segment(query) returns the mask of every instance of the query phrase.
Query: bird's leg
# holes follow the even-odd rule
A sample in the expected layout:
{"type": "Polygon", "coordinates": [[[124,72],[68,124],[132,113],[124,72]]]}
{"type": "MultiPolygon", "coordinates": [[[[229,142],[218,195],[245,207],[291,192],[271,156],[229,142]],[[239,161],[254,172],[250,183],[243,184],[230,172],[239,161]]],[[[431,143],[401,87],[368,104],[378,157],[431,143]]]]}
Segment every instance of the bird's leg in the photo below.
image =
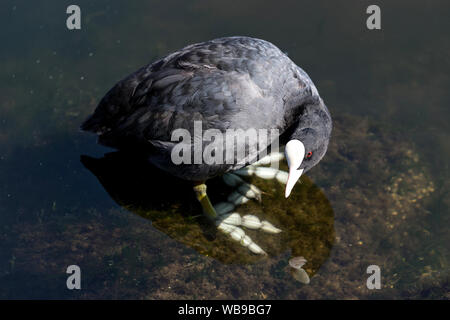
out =
{"type": "Polygon", "coordinates": [[[224,182],[237,190],[230,194],[226,202],[221,202],[213,207],[206,193],[206,185],[203,183],[199,184],[194,187],[197,197],[201,204],[204,212],[210,219],[214,220],[219,230],[229,235],[233,240],[238,241],[242,246],[246,247],[252,252],[256,254],[266,254],[264,250],[258,245],[247,235],[242,227],[249,229],[259,229],[266,232],[275,234],[282,231],[265,220],[262,221],[254,215],[246,215],[242,216],[236,212],[231,213],[236,206],[245,203],[251,199],[255,199],[261,202],[261,196],[262,192],[255,186],[246,182],[237,175],[250,176],[254,175],[264,179],[276,179],[280,182],[285,184],[287,180],[287,173],[278,169],[258,166],[270,164],[273,161],[280,161],[285,156],[281,153],[272,153],[249,166],[238,170],[233,173],[228,173],[223,176],[224,182]]]}
{"type": "MultiPolygon", "coordinates": [[[[275,234],[282,231],[271,224],[271,223],[265,220],[262,221],[254,215],[246,215],[242,216],[236,212],[231,213],[235,207],[248,201],[253,198],[261,202],[261,191],[255,186],[246,182],[240,177],[233,173],[228,173],[223,176],[224,182],[228,185],[237,189],[227,198],[227,202],[218,203],[215,207],[216,211],[219,216],[216,222],[218,229],[225,233],[230,235],[232,239],[239,241],[242,246],[246,247],[252,252],[256,254],[266,254],[265,251],[250,238],[241,227],[249,229],[259,229],[266,232],[275,234]]],[[[272,153],[252,165],[234,172],[243,176],[254,175],[266,179],[276,179],[285,184],[287,180],[287,173],[273,168],[259,167],[261,165],[269,164],[273,161],[280,161],[285,156],[281,153],[272,153]]]]}
{"type": "MultiPolygon", "coordinates": [[[[239,216],[239,221],[230,219],[226,213],[234,209],[236,203],[226,202],[221,203],[215,207],[213,207],[207,195],[206,191],[207,187],[204,183],[199,183],[193,188],[206,216],[211,220],[214,220],[219,230],[230,235],[232,239],[239,241],[241,245],[248,248],[252,252],[256,254],[266,254],[250,237],[246,235],[244,230],[238,227],[240,225],[253,229],[260,228],[265,231],[263,224],[269,222],[259,222],[259,218],[255,217],[258,220],[247,218],[251,216],[245,216],[241,219],[239,214],[235,213],[233,217],[239,216]],[[218,215],[217,210],[222,213],[226,215],[218,215]]],[[[277,229],[277,232],[282,231],[277,229]]],[[[267,232],[271,231],[266,230],[267,232]]]]}
{"type": "Polygon", "coordinates": [[[197,198],[201,205],[204,213],[209,219],[213,220],[217,219],[217,215],[216,211],[212,205],[206,192],[207,188],[206,184],[202,183],[201,183],[194,185],[194,188],[193,188],[197,198]]]}

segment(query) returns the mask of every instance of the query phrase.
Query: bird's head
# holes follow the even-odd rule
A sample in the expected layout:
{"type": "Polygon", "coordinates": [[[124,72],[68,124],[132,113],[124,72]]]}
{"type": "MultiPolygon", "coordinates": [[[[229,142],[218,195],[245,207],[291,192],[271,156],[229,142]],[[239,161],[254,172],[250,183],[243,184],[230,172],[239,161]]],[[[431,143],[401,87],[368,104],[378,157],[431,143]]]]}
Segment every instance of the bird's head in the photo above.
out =
{"type": "Polygon", "coordinates": [[[289,196],[294,186],[302,174],[306,172],[317,164],[323,157],[327,150],[332,128],[332,124],[331,117],[328,110],[321,99],[319,106],[306,107],[299,120],[296,128],[290,137],[285,147],[285,154],[289,168],[289,177],[286,186],[285,194],[286,198],[289,196]]]}

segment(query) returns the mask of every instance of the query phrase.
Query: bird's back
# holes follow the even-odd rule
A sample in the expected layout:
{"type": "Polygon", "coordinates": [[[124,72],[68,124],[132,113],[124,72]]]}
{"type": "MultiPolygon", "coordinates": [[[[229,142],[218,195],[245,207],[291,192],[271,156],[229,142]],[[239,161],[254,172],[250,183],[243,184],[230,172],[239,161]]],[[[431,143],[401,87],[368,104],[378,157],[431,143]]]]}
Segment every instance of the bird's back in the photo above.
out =
{"type": "Polygon", "coordinates": [[[292,86],[300,88],[306,85],[310,78],[298,74],[298,67],[276,47],[267,41],[244,37],[231,37],[218,39],[188,46],[140,69],[116,84],[104,97],[93,114],[81,125],[83,130],[95,132],[99,135],[99,142],[119,149],[131,143],[147,144],[149,140],[170,141],[172,130],[183,127],[193,133],[193,120],[202,120],[203,129],[215,128],[223,131],[227,129],[269,128],[279,128],[283,126],[284,101],[292,86]]]}

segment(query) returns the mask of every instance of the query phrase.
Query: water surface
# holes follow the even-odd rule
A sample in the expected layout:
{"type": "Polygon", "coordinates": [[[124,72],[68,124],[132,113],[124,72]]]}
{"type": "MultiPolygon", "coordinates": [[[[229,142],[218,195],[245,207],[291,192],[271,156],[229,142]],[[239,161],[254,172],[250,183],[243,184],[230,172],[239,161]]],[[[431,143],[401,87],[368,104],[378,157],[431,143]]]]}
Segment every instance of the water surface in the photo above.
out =
{"type": "MultiPolygon", "coordinates": [[[[367,1],[348,1],[339,4],[327,1],[146,1],[76,1],[82,11],[82,30],[70,31],[65,27],[66,9],[71,1],[1,1],[0,35],[2,39],[0,94],[0,298],[206,299],[211,298],[254,299],[384,298],[397,299],[449,299],[449,182],[450,129],[449,88],[450,53],[448,1],[378,1],[382,11],[382,31],[368,31],[365,26],[367,1]],[[79,125],[93,110],[106,91],[122,78],[142,66],[190,43],[231,35],[245,35],[266,39],[277,45],[310,75],[333,116],[335,127],[327,155],[296,191],[296,201],[284,202],[281,186],[271,182],[253,181],[270,192],[261,204],[249,203],[238,210],[274,217],[280,225],[296,225],[282,237],[254,235],[272,252],[267,258],[246,257],[237,244],[224,238],[211,238],[195,218],[196,202],[190,200],[190,188],[165,207],[149,207],[152,191],[158,189],[160,181],[149,176],[134,187],[125,202],[80,161],[80,154],[98,158],[113,150],[96,145],[94,137],[78,131],[79,125]],[[310,285],[304,285],[291,278],[288,265],[289,257],[303,255],[311,263],[304,268],[311,276],[310,285]],[[82,268],[82,291],[66,290],[66,267],[73,263],[82,268]],[[382,290],[366,289],[366,267],[373,264],[379,265],[382,273],[382,290]],[[226,254],[212,251],[211,243],[220,245],[226,254]]],[[[221,201],[227,192],[217,183],[214,201],[221,201]]],[[[114,181],[115,174],[113,170],[107,176],[114,181]]]]}

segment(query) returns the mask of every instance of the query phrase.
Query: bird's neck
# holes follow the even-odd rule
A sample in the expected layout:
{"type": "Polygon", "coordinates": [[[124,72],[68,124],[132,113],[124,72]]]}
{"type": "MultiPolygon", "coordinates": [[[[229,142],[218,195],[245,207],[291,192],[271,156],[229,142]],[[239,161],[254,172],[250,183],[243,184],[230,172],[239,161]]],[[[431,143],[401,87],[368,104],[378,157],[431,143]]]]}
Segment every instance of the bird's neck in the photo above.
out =
{"type": "Polygon", "coordinates": [[[315,104],[302,105],[292,110],[286,119],[286,129],[280,137],[280,143],[284,144],[297,136],[299,131],[308,128],[321,133],[328,135],[331,133],[331,126],[332,126],[330,113],[321,99],[319,103],[315,104]]]}

